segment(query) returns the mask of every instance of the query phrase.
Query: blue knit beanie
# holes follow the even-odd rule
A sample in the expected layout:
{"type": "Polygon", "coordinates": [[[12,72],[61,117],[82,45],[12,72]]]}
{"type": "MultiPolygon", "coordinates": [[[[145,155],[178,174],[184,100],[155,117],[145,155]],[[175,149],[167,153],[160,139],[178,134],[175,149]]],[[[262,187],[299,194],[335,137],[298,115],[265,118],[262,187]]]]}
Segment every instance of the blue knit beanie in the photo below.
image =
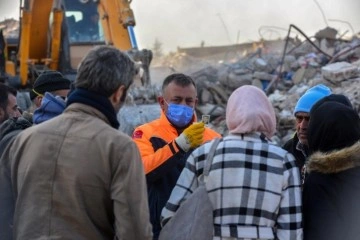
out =
{"type": "Polygon", "coordinates": [[[319,100],[331,94],[331,89],[326,86],[322,84],[318,84],[307,90],[304,95],[302,95],[295,106],[294,115],[298,112],[304,112],[309,113],[313,105],[319,100]]]}

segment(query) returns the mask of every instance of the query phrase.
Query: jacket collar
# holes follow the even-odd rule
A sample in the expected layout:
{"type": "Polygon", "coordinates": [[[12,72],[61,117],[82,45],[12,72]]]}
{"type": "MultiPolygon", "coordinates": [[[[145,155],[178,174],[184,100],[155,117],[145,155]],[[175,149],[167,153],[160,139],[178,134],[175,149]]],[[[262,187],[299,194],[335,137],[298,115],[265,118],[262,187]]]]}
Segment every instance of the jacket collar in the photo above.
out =
{"type": "Polygon", "coordinates": [[[310,156],[309,161],[307,165],[307,172],[315,171],[326,174],[336,173],[360,166],[360,140],[358,142],[351,146],[338,150],[326,153],[316,152],[310,156]]]}
{"type": "Polygon", "coordinates": [[[102,120],[108,124],[110,124],[109,120],[108,119],[105,115],[95,108],[85,104],[79,103],[74,103],[70,105],[64,110],[64,113],[73,112],[79,112],[96,117],[102,120]]]}
{"type": "Polygon", "coordinates": [[[119,127],[119,123],[117,119],[117,114],[115,111],[114,107],[108,98],[98,93],[90,91],[86,89],[78,88],[76,88],[68,97],[66,104],[68,108],[68,106],[74,103],[80,103],[88,105],[96,109],[102,113],[107,117],[108,121],[113,128],[118,129],[119,127]]]}
{"type": "Polygon", "coordinates": [[[299,151],[306,157],[309,155],[309,151],[307,145],[302,144],[297,137],[297,142],[295,148],[295,149],[299,151]]]}
{"type": "Polygon", "coordinates": [[[20,130],[25,129],[33,125],[32,124],[28,119],[27,119],[21,116],[22,117],[16,118],[10,118],[2,123],[0,126],[0,140],[4,138],[5,136],[11,132],[16,130],[20,130]]]}

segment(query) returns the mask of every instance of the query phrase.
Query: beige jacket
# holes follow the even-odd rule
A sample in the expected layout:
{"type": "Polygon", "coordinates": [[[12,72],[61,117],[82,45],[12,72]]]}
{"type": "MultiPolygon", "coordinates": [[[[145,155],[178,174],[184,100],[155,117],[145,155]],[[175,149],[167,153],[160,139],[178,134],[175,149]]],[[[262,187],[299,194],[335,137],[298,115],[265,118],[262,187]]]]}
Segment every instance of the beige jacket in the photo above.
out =
{"type": "Polygon", "coordinates": [[[7,154],[11,160],[12,182],[16,200],[14,220],[14,239],[87,239],[114,239],[114,235],[119,239],[133,240],[152,239],[151,227],[148,208],[145,177],[141,159],[136,146],[128,136],[112,128],[104,115],[92,107],[77,102],[69,106],[62,115],[36,126],[26,129],[15,140],[7,154]]]}

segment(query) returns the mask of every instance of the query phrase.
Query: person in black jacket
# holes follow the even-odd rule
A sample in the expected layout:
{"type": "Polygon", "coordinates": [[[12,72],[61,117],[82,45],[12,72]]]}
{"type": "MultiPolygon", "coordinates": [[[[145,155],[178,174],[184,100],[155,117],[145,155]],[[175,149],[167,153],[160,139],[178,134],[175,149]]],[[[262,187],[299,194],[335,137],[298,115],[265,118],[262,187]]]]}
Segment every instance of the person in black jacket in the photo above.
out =
{"type": "Polygon", "coordinates": [[[359,239],[360,233],[360,229],[358,225],[360,213],[360,207],[359,203],[360,195],[360,119],[358,113],[352,108],[351,104],[345,96],[337,95],[330,95],[314,105],[310,113],[310,120],[308,128],[308,143],[310,155],[306,166],[307,174],[303,189],[303,204],[304,240],[348,240],[359,239]]]}
{"type": "Polygon", "coordinates": [[[326,86],[322,84],[319,84],[307,90],[304,95],[302,95],[295,106],[294,115],[296,119],[296,132],[293,137],[284,144],[283,149],[284,149],[293,154],[296,160],[297,167],[299,168],[302,177],[303,179],[304,173],[303,169],[308,153],[307,131],[309,120],[309,114],[312,107],[316,102],[326,96],[331,95],[331,90],[326,86]]]}
{"type": "MultiPolygon", "coordinates": [[[[2,240],[9,240],[13,239],[12,233],[13,231],[12,227],[13,223],[13,213],[12,209],[14,208],[15,204],[11,187],[11,178],[10,163],[9,159],[0,159],[1,162],[0,167],[0,180],[1,178],[0,187],[0,201],[4,203],[7,207],[3,208],[0,212],[0,231],[2,240]]],[[[27,128],[32,126],[31,119],[27,119],[23,117],[13,117],[8,119],[0,125],[0,156],[2,155],[6,147],[12,143],[17,135],[22,131],[27,128]]]]}

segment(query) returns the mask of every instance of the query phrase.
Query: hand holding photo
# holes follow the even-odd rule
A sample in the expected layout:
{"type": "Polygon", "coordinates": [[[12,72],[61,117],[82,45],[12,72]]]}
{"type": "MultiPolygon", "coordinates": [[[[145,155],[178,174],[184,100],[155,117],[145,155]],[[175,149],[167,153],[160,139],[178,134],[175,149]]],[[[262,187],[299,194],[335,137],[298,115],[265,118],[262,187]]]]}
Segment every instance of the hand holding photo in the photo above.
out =
{"type": "Polygon", "coordinates": [[[209,125],[210,119],[210,115],[202,115],[202,122],[207,125],[208,123],[209,125]]]}

